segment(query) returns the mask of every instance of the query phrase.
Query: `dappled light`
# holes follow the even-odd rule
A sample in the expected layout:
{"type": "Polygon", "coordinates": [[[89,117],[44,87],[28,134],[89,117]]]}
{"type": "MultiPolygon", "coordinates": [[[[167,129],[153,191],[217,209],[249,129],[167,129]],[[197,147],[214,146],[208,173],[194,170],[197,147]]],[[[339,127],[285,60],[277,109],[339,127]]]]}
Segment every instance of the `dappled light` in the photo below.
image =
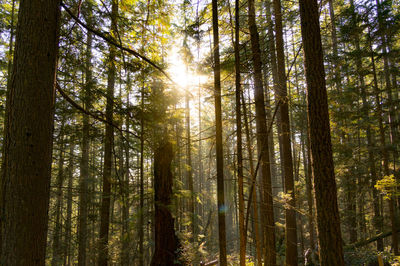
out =
{"type": "Polygon", "coordinates": [[[272,0],[107,0],[1,0],[0,5],[0,139],[0,265],[57,266],[87,265],[156,266],[224,266],[399,265],[400,155],[400,0],[300,0],[294,1],[272,0]]]}

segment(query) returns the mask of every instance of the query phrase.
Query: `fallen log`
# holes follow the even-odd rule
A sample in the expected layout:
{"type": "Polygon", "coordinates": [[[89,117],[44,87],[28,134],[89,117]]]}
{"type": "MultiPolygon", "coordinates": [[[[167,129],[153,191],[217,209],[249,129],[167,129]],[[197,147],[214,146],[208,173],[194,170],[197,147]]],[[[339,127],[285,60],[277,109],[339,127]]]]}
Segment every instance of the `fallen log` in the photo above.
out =
{"type": "MultiPolygon", "coordinates": [[[[387,231],[389,232],[381,233],[375,236],[358,242],[350,244],[345,246],[345,250],[348,250],[364,246],[376,241],[380,239],[382,239],[392,235],[392,231],[387,231]]],[[[400,232],[400,228],[399,229],[398,227],[397,232],[400,232]]]]}
{"type": "Polygon", "coordinates": [[[217,265],[218,263],[218,259],[208,262],[201,262],[200,265],[203,266],[208,266],[217,265]]]}

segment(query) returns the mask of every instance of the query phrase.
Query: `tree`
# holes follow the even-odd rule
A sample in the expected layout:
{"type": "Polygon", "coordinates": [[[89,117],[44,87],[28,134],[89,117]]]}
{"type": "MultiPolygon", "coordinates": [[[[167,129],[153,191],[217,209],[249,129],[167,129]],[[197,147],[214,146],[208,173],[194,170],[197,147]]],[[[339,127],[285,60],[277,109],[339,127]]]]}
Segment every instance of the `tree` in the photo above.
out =
{"type": "MultiPolygon", "coordinates": [[[[79,208],[78,231],[78,243],[79,247],[78,252],[78,266],[86,266],[88,234],[87,226],[88,222],[88,215],[89,197],[88,193],[89,169],[90,127],[90,119],[88,114],[83,114],[82,123],[81,149],[80,172],[80,187],[79,202],[80,200],[79,208]]],[[[83,106],[88,110],[92,110],[91,109],[93,82],[92,67],[91,63],[92,57],[92,50],[93,34],[88,31],[86,42],[85,61],[86,59],[85,68],[85,85],[82,91],[83,106]]],[[[92,26],[93,22],[91,7],[88,5],[86,14],[87,25],[92,26]]]]}
{"type": "MultiPolygon", "coordinates": [[[[108,264],[108,247],[109,227],[110,221],[111,187],[112,154],[114,135],[114,127],[107,123],[105,133],[104,159],[103,180],[102,201],[100,214],[101,218],[100,229],[99,250],[98,265],[100,266],[108,264]]],[[[114,88],[115,84],[116,76],[115,58],[116,54],[116,48],[111,45],[107,64],[108,70],[107,90],[106,119],[109,123],[113,123],[114,88]]],[[[118,0],[112,0],[111,22],[112,34],[117,35],[118,0]]]]}
{"type": "Polygon", "coordinates": [[[52,155],[52,142],[54,107],[56,65],[58,52],[58,30],[60,18],[60,1],[31,1],[21,0],[20,4],[16,37],[16,42],[10,86],[9,96],[7,100],[3,163],[2,167],[1,192],[1,248],[0,265],[44,265],[48,216],[49,193],[52,155]]]}
{"type": "Polygon", "coordinates": [[[150,266],[173,265],[182,265],[179,256],[179,241],[175,233],[174,226],[174,220],[171,214],[170,207],[171,202],[173,178],[171,170],[171,163],[173,156],[172,144],[167,140],[160,141],[160,143],[155,153],[154,162],[154,178],[155,200],[155,249],[150,266]]]}
{"type": "Polygon", "coordinates": [[[265,244],[264,263],[271,266],[276,265],[275,242],[275,234],[274,217],[272,193],[271,177],[268,142],[268,135],[264,102],[264,96],[262,76],[261,54],[259,40],[259,36],[255,19],[255,13],[254,0],[250,0],[248,3],[248,10],[250,35],[253,65],[254,71],[254,92],[256,115],[257,147],[258,155],[260,162],[260,167],[262,179],[262,193],[263,197],[262,204],[262,216],[263,222],[262,224],[266,242],[265,244]]]}
{"type": "Polygon", "coordinates": [[[322,265],[344,265],[344,261],[340,225],[339,214],[337,202],[337,191],[334,170],[331,141],[329,119],[327,96],[325,81],[325,77],[319,20],[318,3],[314,0],[299,0],[300,7],[301,27],[302,37],[304,50],[307,92],[308,120],[310,139],[312,166],[312,171],[314,179],[315,198],[317,211],[318,238],[320,251],[320,261],[322,265]]]}
{"type": "Polygon", "coordinates": [[[287,93],[284,46],[283,36],[282,13],[281,3],[280,0],[274,0],[275,25],[276,39],[276,44],[278,75],[279,82],[276,91],[277,103],[280,109],[279,125],[281,129],[281,138],[280,136],[282,151],[282,160],[284,180],[284,189],[285,193],[290,195],[289,205],[285,210],[285,218],[286,222],[285,226],[286,242],[286,265],[291,266],[297,266],[297,229],[295,207],[296,206],[294,186],[293,165],[291,143],[291,138],[289,112],[289,98],[287,93]]]}
{"type": "Polygon", "coordinates": [[[222,126],[221,99],[221,73],[219,47],[219,37],[218,14],[218,0],[213,0],[212,3],[213,44],[214,73],[214,94],[215,104],[216,150],[217,172],[217,197],[218,219],[219,242],[220,266],[227,266],[226,236],[225,211],[224,179],[223,158],[222,126]]]}
{"type": "Polygon", "coordinates": [[[245,231],[244,210],[244,193],[243,170],[242,133],[241,100],[241,88],[240,65],[240,43],[239,34],[240,26],[239,15],[240,8],[239,4],[239,0],[235,0],[235,35],[234,42],[235,64],[235,95],[236,113],[237,155],[237,167],[238,185],[239,207],[239,226],[240,248],[240,265],[243,266],[245,265],[246,255],[246,240],[247,232],[245,231]]]}

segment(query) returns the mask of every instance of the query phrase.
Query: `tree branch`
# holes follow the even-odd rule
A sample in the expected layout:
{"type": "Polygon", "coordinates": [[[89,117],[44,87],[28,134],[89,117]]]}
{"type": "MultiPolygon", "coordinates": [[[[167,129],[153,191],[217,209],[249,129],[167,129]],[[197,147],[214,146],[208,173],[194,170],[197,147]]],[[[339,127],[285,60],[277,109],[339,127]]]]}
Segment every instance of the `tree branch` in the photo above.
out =
{"type": "Polygon", "coordinates": [[[96,120],[108,124],[118,130],[121,134],[125,132],[126,133],[130,134],[137,138],[139,138],[140,137],[133,132],[128,130],[124,130],[119,127],[113,123],[103,118],[102,117],[92,113],[85,109],[77,103],[71,98],[63,91],[57,81],[56,86],[56,88],[60,95],[75,108],[81,112],[90,116],[96,120]]]}
{"type": "Polygon", "coordinates": [[[120,44],[111,37],[106,35],[98,30],[92,28],[87,25],[81,21],[78,17],[74,15],[70,9],[62,2],[61,1],[61,5],[66,12],[80,25],[86,29],[110,44],[122,50],[127,52],[132,55],[146,62],[159,71],[169,80],[175,84],[175,83],[170,77],[162,68],[145,56],[142,55],[132,49],[125,47],[121,44],[120,44]]]}

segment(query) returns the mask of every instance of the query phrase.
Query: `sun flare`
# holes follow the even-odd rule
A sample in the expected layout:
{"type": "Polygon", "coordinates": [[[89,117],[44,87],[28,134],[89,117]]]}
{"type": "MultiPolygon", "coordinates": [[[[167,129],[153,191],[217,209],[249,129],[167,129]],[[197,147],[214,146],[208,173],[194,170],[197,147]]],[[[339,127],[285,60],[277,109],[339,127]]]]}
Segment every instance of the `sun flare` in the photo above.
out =
{"type": "Polygon", "coordinates": [[[168,64],[169,62],[168,72],[171,78],[176,84],[178,89],[182,91],[191,90],[191,92],[194,88],[199,86],[207,81],[207,77],[203,75],[200,75],[191,70],[189,66],[184,63],[183,57],[179,50],[178,46],[174,46],[171,50],[168,57],[168,64]]]}

